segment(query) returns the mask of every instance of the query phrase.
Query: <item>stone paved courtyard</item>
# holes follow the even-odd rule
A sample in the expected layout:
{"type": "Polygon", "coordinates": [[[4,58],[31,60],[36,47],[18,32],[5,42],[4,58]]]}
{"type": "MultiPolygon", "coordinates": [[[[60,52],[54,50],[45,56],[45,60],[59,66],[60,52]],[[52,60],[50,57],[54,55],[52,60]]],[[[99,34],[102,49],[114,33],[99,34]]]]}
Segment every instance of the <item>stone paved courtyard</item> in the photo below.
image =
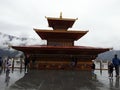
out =
{"type": "Polygon", "coordinates": [[[12,73],[9,74],[10,78],[7,79],[9,79],[8,82],[5,82],[6,76],[4,72],[1,73],[0,78],[0,90],[120,90],[120,85],[119,80],[120,82],[119,78],[113,77],[113,79],[109,79],[108,76],[107,70],[103,70],[101,75],[100,70],[95,70],[96,78],[91,75],[91,72],[83,71],[76,71],[70,70],[66,71],[60,70],[48,70],[32,71],[28,72],[30,73],[24,74],[24,72],[19,73],[21,72],[18,70],[16,70],[12,73]]]}

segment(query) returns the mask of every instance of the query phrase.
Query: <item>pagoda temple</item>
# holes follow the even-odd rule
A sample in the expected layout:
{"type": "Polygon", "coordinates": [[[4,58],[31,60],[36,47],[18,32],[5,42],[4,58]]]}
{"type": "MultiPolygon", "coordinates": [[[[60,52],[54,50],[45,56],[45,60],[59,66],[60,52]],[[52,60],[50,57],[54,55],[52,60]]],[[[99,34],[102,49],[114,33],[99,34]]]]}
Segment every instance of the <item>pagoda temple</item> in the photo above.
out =
{"type": "Polygon", "coordinates": [[[31,56],[30,63],[30,68],[33,68],[32,60],[33,62],[34,60],[34,69],[42,70],[40,69],[61,70],[91,70],[91,66],[92,60],[94,60],[97,56],[97,55],[106,51],[110,50],[110,48],[101,48],[85,46],[76,46],[74,45],[74,41],[76,41],[85,35],[88,31],[82,31],[72,30],[68,30],[70,27],[71,29],[74,23],[77,19],[65,18],[64,19],[60,13],[60,17],[58,18],[50,17],[46,17],[46,18],[48,22],[48,26],[54,29],[52,30],[34,29],[37,34],[39,35],[42,40],[47,40],[47,44],[45,45],[38,45],[20,46],[13,46],[11,47],[17,50],[22,51],[22,52],[30,55],[31,56]]]}

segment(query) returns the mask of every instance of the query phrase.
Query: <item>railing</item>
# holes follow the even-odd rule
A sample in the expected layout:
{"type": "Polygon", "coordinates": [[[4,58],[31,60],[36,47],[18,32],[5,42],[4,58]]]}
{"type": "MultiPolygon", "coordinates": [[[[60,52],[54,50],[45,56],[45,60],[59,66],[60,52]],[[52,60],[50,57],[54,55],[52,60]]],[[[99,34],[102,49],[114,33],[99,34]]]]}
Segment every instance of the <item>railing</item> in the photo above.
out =
{"type": "Polygon", "coordinates": [[[95,62],[96,68],[96,70],[101,70],[99,69],[106,70],[108,69],[108,63],[106,61],[105,63],[101,62],[95,62]]]}

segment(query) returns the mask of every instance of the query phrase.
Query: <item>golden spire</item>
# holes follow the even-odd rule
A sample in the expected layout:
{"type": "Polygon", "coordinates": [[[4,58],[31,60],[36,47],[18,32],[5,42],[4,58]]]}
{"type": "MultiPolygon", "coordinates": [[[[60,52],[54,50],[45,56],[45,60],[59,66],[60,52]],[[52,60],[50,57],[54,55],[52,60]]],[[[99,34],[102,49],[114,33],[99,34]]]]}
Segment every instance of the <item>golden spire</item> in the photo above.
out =
{"type": "Polygon", "coordinates": [[[62,19],[62,12],[60,12],[60,19],[62,19]]]}

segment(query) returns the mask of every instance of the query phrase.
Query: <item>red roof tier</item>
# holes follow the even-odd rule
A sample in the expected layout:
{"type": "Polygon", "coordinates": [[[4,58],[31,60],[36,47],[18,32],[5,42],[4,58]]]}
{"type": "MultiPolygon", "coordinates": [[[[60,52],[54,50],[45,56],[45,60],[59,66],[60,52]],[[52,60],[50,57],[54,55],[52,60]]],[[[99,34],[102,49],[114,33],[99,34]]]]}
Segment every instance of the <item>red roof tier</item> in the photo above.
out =
{"type": "Polygon", "coordinates": [[[103,52],[110,50],[110,48],[97,48],[93,47],[81,46],[44,46],[36,45],[38,46],[32,45],[34,46],[12,46],[12,48],[25,52],[30,53],[46,54],[66,54],[73,55],[71,54],[76,55],[96,55],[103,52]]]}
{"type": "Polygon", "coordinates": [[[67,29],[72,27],[76,19],[62,18],[56,18],[50,17],[46,17],[48,21],[49,27],[51,27],[55,30],[58,29],[62,29],[67,30],[67,29]]]}
{"type": "Polygon", "coordinates": [[[61,30],[63,31],[58,30],[52,31],[54,30],[44,30],[38,29],[34,29],[39,36],[44,40],[45,38],[45,40],[48,39],[67,39],[78,40],[79,39],[87,33],[89,31],[65,31],[61,30]]]}

